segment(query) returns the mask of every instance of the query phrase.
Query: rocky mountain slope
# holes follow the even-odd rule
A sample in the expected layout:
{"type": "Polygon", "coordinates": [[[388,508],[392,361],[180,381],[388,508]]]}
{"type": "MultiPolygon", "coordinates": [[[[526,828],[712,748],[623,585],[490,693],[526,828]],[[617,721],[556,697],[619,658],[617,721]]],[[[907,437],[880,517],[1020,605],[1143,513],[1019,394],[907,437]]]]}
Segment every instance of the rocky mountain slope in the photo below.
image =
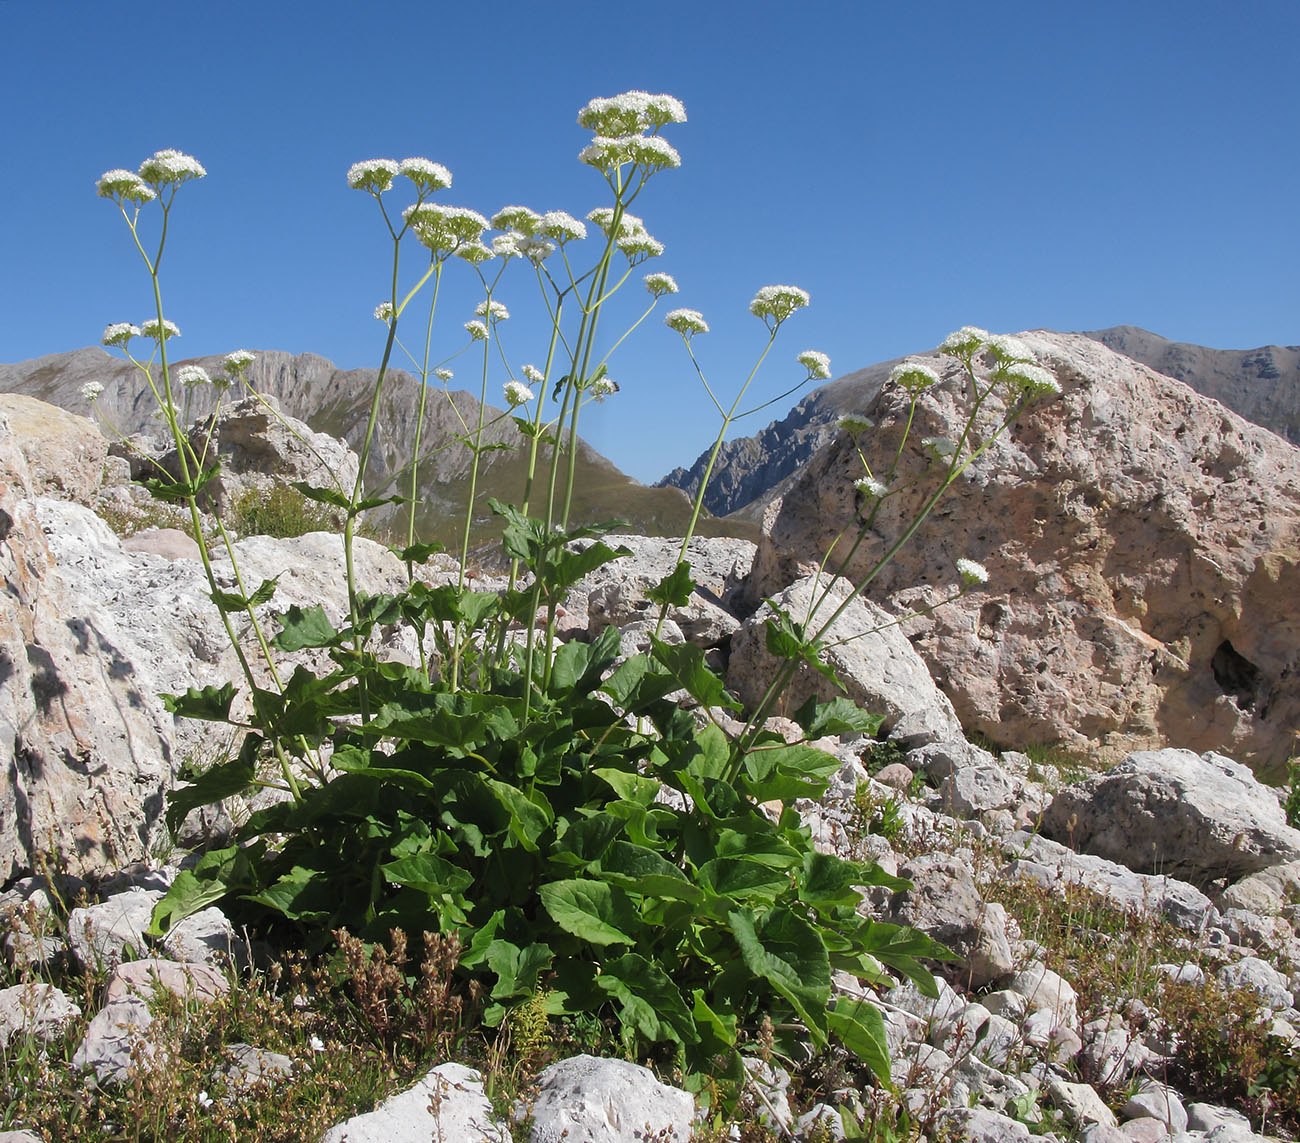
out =
{"type": "MultiPolygon", "coordinates": [[[[154,397],[137,368],[97,347],[0,366],[0,392],[18,392],[84,415],[91,411],[79,391],[89,381],[105,386],[97,405],[119,433],[159,436],[154,397]]],[[[282,410],[316,429],[360,449],[376,374],[373,369],[341,370],[319,355],[262,352],[249,369],[249,380],[259,391],[276,398],[282,410]]],[[[462,518],[461,508],[468,494],[469,453],[453,439],[477,422],[478,401],[463,389],[445,394],[440,388],[429,394],[422,437],[420,530],[425,539],[451,540],[462,518]]],[[[653,534],[681,533],[689,516],[689,503],[680,490],[642,486],[584,443],[580,455],[574,517],[578,522],[625,518],[638,530],[653,534]]],[[[399,490],[393,482],[411,454],[418,410],[419,386],[410,374],[394,369],[386,382],[368,477],[368,491],[387,495],[399,490]]],[[[482,511],[475,514],[484,539],[495,535],[485,501],[489,497],[518,502],[526,473],[523,449],[487,453],[478,488],[482,511]]],[[[213,409],[212,387],[203,386],[184,394],[186,420],[199,417],[213,409]]],[[[522,439],[509,417],[499,420],[486,434],[487,442],[521,445],[522,439]]],[[[221,358],[191,359],[215,376],[220,374],[221,358]]],[[[501,410],[488,407],[488,421],[501,416],[501,410]]]]}
{"type": "MultiPolygon", "coordinates": [[[[757,522],[765,504],[783,491],[791,477],[834,436],[835,421],[843,414],[860,412],[874,398],[896,360],[851,373],[810,393],[789,414],[752,436],[733,439],[723,446],[706,499],[706,507],[716,515],[737,514],[740,519],[757,522]]],[[[1300,347],[1267,347],[1243,351],[1221,350],[1170,341],[1136,327],[1120,326],[1085,334],[1166,376],[1171,376],[1294,444],[1300,444],[1300,347]]],[[[695,493],[707,459],[706,452],[688,468],[676,468],[658,483],[695,493]]]]}

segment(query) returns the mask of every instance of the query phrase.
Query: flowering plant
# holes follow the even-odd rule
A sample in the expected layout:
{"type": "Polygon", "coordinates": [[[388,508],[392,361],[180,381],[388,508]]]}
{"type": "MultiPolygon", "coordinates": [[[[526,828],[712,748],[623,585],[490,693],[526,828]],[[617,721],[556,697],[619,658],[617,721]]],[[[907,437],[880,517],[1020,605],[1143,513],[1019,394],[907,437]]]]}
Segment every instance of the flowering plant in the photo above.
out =
{"type": "MultiPolygon", "coordinates": [[[[678,335],[722,422],[673,572],[650,592],[660,618],[648,651],[626,656],[612,626],[590,641],[557,641],[556,614],[571,586],[622,553],[605,541],[609,528],[571,522],[581,410],[618,392],[608,373],[609,356],[678,284],[665,272],[644,275],[650,305],[606,354],[597,351],[597,330],[609,304],[637,267],[664,250],[629,209],[647,183],[682,161],[659,131],[686,120],[679,100],[636,91],[588,103],[577,119],[596,136],[578,157],[601,173],[612,200],[585,217],[510,205],[491,216],[429,200],[453,184],[449,170],[427,159],[368,159],[347,171],[348,185],[373,199],[392,246],[391,288],[374,313],[386,335],[353,487],[297,487],[341,511],[350,614],[340,629],[319,608],[287,608],[266,628],[276,583],[245,586],[228,535],[218,530],[237,572],[236,591],[220,585],[202,548],[213,597],[238,657],[252,714],[234,718],[235,683],[167,697],[175,714],[235,723],[243,737],[234,755],[204,771],[185,769],[167,812],[174,827],[194,808],[245,790],[273,788],[281,799],[250,816],[229,846],[209,852],[179,877],[154,914],[154,934],[217,899],[324,948],[343,927],[373,941],[393,929],[455,932],[464,948],[459,971],[480,984],[489,1027],[540,991],[553,1014],[602,1013],[617,1021],[630,1047],[652,1041],[672,1046],[699,1087],[708,1069],[741,1084],[740,1046],[768,1020],[784,1045],[838,1038],[888,1083],[883,1020],[869,1003],[830,998],[834,970],[881,982],[890,970],[935,988],[917,958],[945,955],[928,937],[862,915],[860,887],[902,885],[875,866],[818,852],[791,803],[824,793],[838,760],[812,743],[826,735],[875,733],[882,721],[842,699],[808,702],[792,716],[802,736],[790,743],[765,725],[793,669],[817,658],[823,623],[781,615],[769,627],[769,644],[787,664],[737,735],[724,730],[739,709],[698,648],[664,639],[664,617],[694,590],[687,550],[721,444],[732,423],[831,373],[827,355],[806,349],[785,392],[741,409],[783,325],[811,302],[807,291],[783,284],[760,288],[749,305],[768,338],[730,402],[707,379],[694,345],[710,328],[698,310],[675,308],[663,320],[678,335]],[[415,571],[432,553],[415,533],[420,439],[407,466],[406,592],[371,597],[357,587],[353,562],[356,520],[392,500],[364,488],[393,351],[408,352],[421,379],[419,418],[452,372],[428,350],[442,278],[452,264],[477,279],[484,297],[464,327],[482,398],[455,441],[469,453],[469,495],[455,581],[431,587],[415,571]],[[512,570],[503,592],[475,591],[465,572],[481,462],[491,445],[488,382],[498,360],[506,371],[502,392],[527,457],[518,505],[492,501],[512,570]],[[552,323],[541,364],[511,368],[499,330],[511,313],[495,295],[505,273],[532,278],[552,323]],[[375,633],[397,622],[415,632],[419,663],[379,662],[375,633]],[[326,674],[281,669],[283,654],[320,648],[333,664],[326,674]],[[424,352],[411,355],[399,336],[421,303],[424,352]],[[422,264],[409,286],[403,275],[411,249],[422,264]],[[694,715],[670,697],[686,692],[698,708],[694,715]],[[402,192],[416,201],[397,211],[390,197],[402,192]]],[[[180,331],[164,317],[158,271],[164,239],[151,254],[142,240],[141,210],[158,207],[166,225],[178,188],[206,173],[192,157],[164,150],[133,172],[108,171],[97,190],[118,205],[151,277],[157,314],[140,325],[110,325],[103,341],[129,353],[132,338],[152,340],[160,372],[139,361],[178,449],[181,475],[152,481],[154,492],[187,506],[198,530],[201,493],[219,470],[186,437],[172,386],[206,383],[191,367],[171,370],[167,342],[180,331]]],[[[987,351],[1020,407],[1055,382],[1010,340],[964,330],[948,348],[968,365],[987,351]]],[[[855,551],[894,475],[867,471],[855,551]]],[[[968,429],[943,460],[947,486],[981,449],[968,429]]],[[[917,401],[938,378],[917,363],[894,378],[917,401]]],[[[248,388],[249,352],[226,358],[228,376],[248,388]]],[[[980,565],[961,562],[962,591],[987,577],[980,565]]],[[[857,437],[871,429],[861,418],[846,426],[857,437]]]]}

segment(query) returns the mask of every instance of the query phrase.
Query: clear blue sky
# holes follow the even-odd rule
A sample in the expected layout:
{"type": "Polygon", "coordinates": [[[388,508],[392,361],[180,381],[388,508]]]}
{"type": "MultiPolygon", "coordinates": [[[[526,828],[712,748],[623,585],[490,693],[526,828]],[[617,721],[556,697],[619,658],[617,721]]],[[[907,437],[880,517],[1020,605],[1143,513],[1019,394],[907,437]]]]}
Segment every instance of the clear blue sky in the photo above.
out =
{"type": "MultiPolygon", "coordinates": [[[[1231,349],[1300,342],[1300,93],[1295,82],[1300,6],[1295,0],[968,3],[662,0],[658,4],[363,2],[1,0],[4,180],[0,180],[0,361],[12,362],[95,343],[106,323],[149,316],[147,282],[116,209],[93,193],[97,176],[170,146],[197,156],[210,176],[181,190],[164,270],[165,304],[184,334],[175,350],[189,357],[242,347],[318,353],[345,367],[376,365],[384,331],[370,313],[386,291],[386,239],[372,200],[346,187],[345,170],[359,158],[425,156],[449,166],[456,181],[440,200],[490,213],[511,202],[583,215],[608,196],[600,176],[575,160],[587,137],[574,116],[588,98],[636,88],[683,99],[690,121],[668,133],[684,165],[653,180],[637,208],[667,253],[648,267],[674,273],[683,291],[672,303],[702,310],[714,331],[696,345],[711,378],[725,391],[748,369],[764,331],[746,306],[758,286],[787,282],[809,290],[813,306],[792,318],[756,391],[773,394],[792,380],[794,354],[809,347],[830,353],[835,375],[934,345],[954,327],[1090,329],[1128,322],[1175,339],[1231,349]]],[[[623,390],[584,424],[588,439],[634,476],[649,482],[706,447],[716,426],[678,341],[654,316],[611,362],[623,390]]],[[[538,361],[545,349],[522,314],[535,306],[535,287],[517,266],[497,292],[521,319],[502,328],[514,362],[538,361]]],[[[467,267],[443,302],[445,347],[452,347],[472,304],[467,267]]],[[[794,398],[741,427],[749,433],[787,410],[794,398]]]]}

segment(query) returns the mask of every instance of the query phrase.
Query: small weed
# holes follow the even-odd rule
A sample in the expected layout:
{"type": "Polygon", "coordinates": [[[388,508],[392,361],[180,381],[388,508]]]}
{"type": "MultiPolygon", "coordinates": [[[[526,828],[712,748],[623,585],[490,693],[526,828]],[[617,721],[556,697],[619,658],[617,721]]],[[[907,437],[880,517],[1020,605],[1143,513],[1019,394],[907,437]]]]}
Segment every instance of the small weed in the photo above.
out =
{"type": "Polygon", "coordinates": [[[234,534],[241,537],[263,535],[279,538],[291,538],[317,531],[337,531],[343,526],[338,511],[309,499],[294,488],[277,483],[268,490],[251,488],[233,498],[223,514],[226,527],[234,534]]]}

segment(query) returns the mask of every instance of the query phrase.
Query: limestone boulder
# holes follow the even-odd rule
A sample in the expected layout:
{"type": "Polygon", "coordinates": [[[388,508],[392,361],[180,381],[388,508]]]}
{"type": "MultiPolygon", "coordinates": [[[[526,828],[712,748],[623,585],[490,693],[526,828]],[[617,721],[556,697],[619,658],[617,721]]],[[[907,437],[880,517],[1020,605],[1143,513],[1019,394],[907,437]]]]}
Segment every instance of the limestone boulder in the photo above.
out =
{"type": "Polygon", "coordinates": [[[32,490],[37,495],[61,497],[89,505],[103,481],[109,443],[91,420],[30,397],[15,393],[0,393],[0,415],[6,418],[14,437],[14,444],[25,460],[32,490]]]}
{"type": "MultiPolygon", "coordinates": [[[[1022,336],[1062,385],[1062,396],[1039,402],[960,475],[916,534],[871,581],[870,597],[899,615],[952,597],[957,558],[980,560],[990,570],[990,583],[909,622],[908,633],[967,728],[1004,744],[1058,743],[1111,761],[1131,751],[1176,742],[1199,752],[1216,749],[1260,767],[1281,767],[1292,746],[1291,732],[1300,718],[1300,460],[1297,449],[1198,393],[1082,336],[1037,332],[1022,336]]],[[[767,517],[750,587],[754,600],[781,590],[822,559],[840,535],[856,536],[865,503],[853,483],[864,474],[857,446],[842,434],[813,458],[767,517]]],[[[943,379],[921,397],[887,497],[847,562],[847,574],[860,580],[900,537],[936,487],[940,468],[922,440],[957,437],[968,417],[965,375],[955,361],[928,358],[943,379]]],[[[858,441],[874,471],[888,472],[910,411],[906,393],[887,384],[865,410],[878,426],[858,441]]],[[[1005,410],[993,398],[982,406],[976,438],[985,440],[1005,410]]]]}
{"type": "MultiPolygon", "coordinates": [[[[898,627],[894,617],[866,599],[849,597],[852,590],[842,582],[832,584],[809,576],[774,594],[772,602],[802,624],[815,598],[825,597],[812,626],[829,619],[841,605],[848,604],[823,635],[823,658],[843,685],[843,689],[807,664],[800,664],[784,696],[788,711],[796,710],[811,694],[826,700],[843,693],[866,710],[885,716],[882,732],[887,734],[906,719],[909,746],[920,746],[924,741],[961,740],[962,730],[951,704],[935,685],[925,664],[898,627]]],[[[771,604],[765,604],[733,635],[726,682],[745,705],[758,704],[781,663],[766,649],[766,623],[773,615],[771,604]]]]}
{"type": "Polygon", "coordinates": [[[1221,879],[1231,882],[1267,867],[1294,861],[1300,856],[1300,832],[1290,827],[1275,794],[1256,780],[1248,768],[1221,755],[1174,749],[1135,752],[1116,767],[1059,791],[1041,819],[1045,836],[1143,873],[1159,873],[1203,885],[1221,879]]]}

